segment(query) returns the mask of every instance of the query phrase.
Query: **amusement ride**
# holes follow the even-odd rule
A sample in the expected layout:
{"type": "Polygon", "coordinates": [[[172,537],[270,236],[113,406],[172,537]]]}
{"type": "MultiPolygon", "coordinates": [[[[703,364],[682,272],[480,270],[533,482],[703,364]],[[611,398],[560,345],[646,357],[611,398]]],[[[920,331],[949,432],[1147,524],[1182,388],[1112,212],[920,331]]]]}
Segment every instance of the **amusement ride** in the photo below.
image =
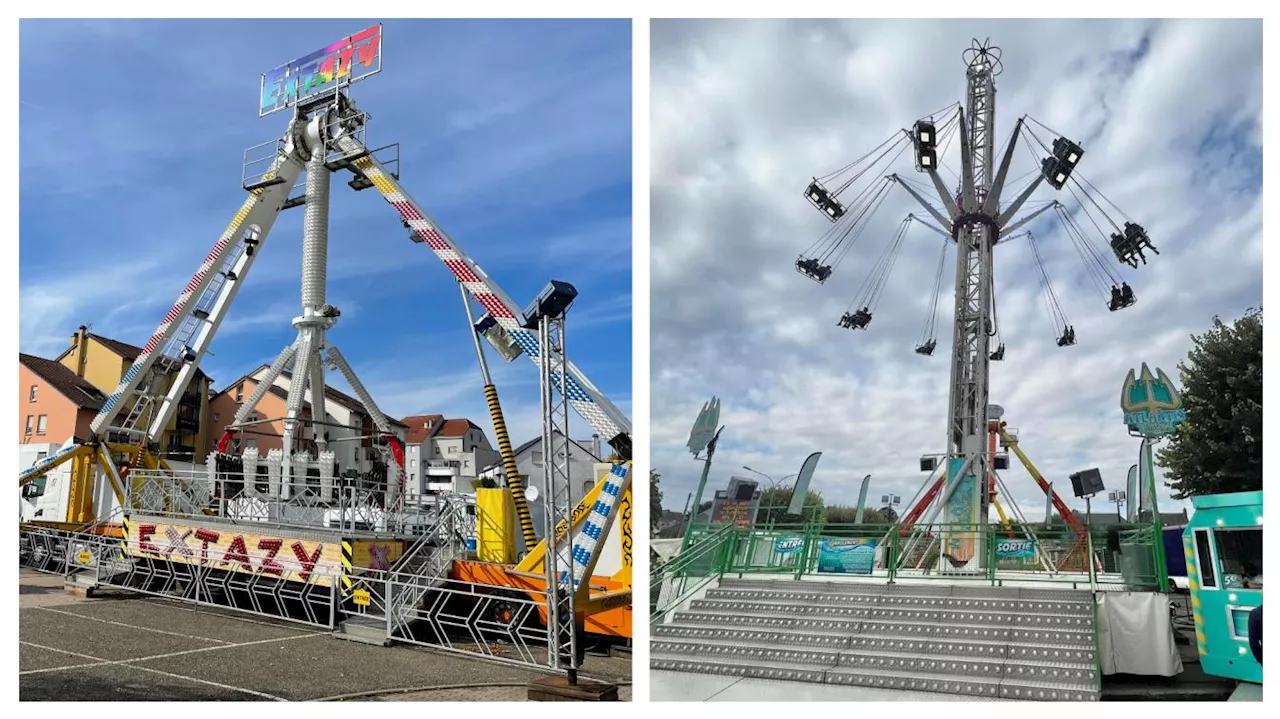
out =
{"type": "MultiPolygon", "coordinates": [[[[945,453],[921,458],[921,471],[932,473],[896,529],[908,540],[901,557],[922,559],[927,552],[912,551],[916,544],[940,545],[939,560],[950,573],[979,572],[984,558],[983,535],[975,528],[987,525],[990,507],[994,506],[1007,530],[1013,523],[996,496],[1003,483],[996,471],[1008,467],[1007,449],[1012,450],[1078,539],[1064,558],[1039,557],[1047,571],[1083,570],[1088,532],[1019,447],[1016,435],[1002,420],[1003,409],[988,402],[991,363],[1004,360],[1006,347],[1001,335],[994,279],[994,248],[1024,238],[1030,245],[1059,348],[1076,345],[1076,332],[1053,288],[1030,223],[1051,212],[1073,244],[1092,283],[1111,312],[1127,309],[1137,301],[1132,287],[1109,262],[1090,229],[1101,235],[1116,260],[1134,269],[1147,262],[1147,253],[1159,254],[1143,226],[1132,220],[1079,172],[1084,147],[1029,116],[1019,117],[998,164],[995,145],[995,79],[1003,70],[1000,47],[975,39],[964,53],[967,79],[966,99],[920,118],[858,159],[810,182],[805,197],[833,226],[795,260],[796,271],[821,285],[827,282],[865,232],[894,185],[902,188],[922,207],[925,216],[907,215],[871,268],[838,327],[867,331],[910,227],[917,223],[942,237],[928,315],[914,352],[930,357],[937,348],[937,316],[949,252],[955,250],[954,326],[945,453]],[[958,137],[960,161],[957,187],[950,189],[938,170],[947,151],[958,137]],[[890,170],[891,165],[909,148],[927,185],[890,170]],[[1010,179],[1010,168],[1021,139],[1035,166],[1021,177],[1010,179]],[[1043,184],[1069,195],[1070,203],[1055,199],[1035,204],[1030,198],[1043,184]],[[941,512],[945,529],[942,538],[928,532],[941,512]]],[[[1030,531],[1007,490],[1003,492],[1023,532],[1030,531]]]]}
{"type": "Polygon", "coordinates": [[[91,586],[110,586],[321,625],[362,640],[416,642],[500,660],[545,665],[575,681],[587,641],[630,639],[631,529],[631,422],[565,355],[565,320],[578,290],[556,280],[522,310],[413,199],[400,182],[398,144],[370,149],[365,137],[370,118],[352,99],[352,85],[382,71],[382,25],[376,25],[263,75],[259,117],[287,113],[284,135],[246,151],[242,186],[248,196],[91,423],[90,432],[20,473],[20,487],[68,464],[71,468],[65,511],[58,520],[21,523],[23,562],[91,586]],[[394,210],[412,242],[435,253],[459,284],[472,331],[506,484],[488,505],[451,493],[417,496],[405,491],[404,443],[333,340],[341,311],[326,298],[330,186],[334,173],[349,173],[353,191],[375,189],[394,210]],[[303,207],[301,313],[291,321],[298,336],[280,351],[201,468],[177,470],[160,454],[160,439],[282,211],[303,207]],[[540,371],[546,537],[537,537],[481,339],[509,362],[525,354],[540,371]],[[326,371],[341,373],[374,425],[353,430],[382,457],[373,473],[343,471],[329,439],[325,410],[326,371]],[[574,506],[570,486],[587,478],[569,476],[569,411],[571,407],[612,448],[612,456],[596,466],[593,488],[574,506]],[[237,436],[263,423],[284,420],[283,448],[238,450],[237,436]],[[254,409],[288,369],[286,416],[258,419],[254,409]],[[507,506],[514,509],[524,556],[516,557],[516,531],[503,531],[507,506]],[[593,574],[607,549],[611,575],[593,574]],[[478,556],[478,542],[505,550],[478,556]]]}

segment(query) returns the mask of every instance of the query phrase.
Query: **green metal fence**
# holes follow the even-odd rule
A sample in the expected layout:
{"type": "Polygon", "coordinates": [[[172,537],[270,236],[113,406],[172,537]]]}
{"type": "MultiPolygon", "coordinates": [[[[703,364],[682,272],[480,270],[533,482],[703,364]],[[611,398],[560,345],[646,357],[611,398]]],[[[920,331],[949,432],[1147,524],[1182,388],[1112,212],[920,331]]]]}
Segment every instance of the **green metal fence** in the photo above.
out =
{"type": "Polygon", "coordinates": [[[718,527],[696,527],[691,530],[687,547],[670,561],[652,568],[650,578],[650,625],[662,623],[668,615],[700,590],[722,575],[738,544],[739,532],[736,528],[727,525],[718,527]]]}
{"type": "Polygon", "coordinates": [[[1153,523],[1095,524],[1081,532],[1065,526],[1007,529],[1000,525],[939,525],[907,531],[889,524],[834,524],[811,522],[740,527],[703,525],[693,527],[688,563],[679,565],[681,573],[711,571],[701,565],[714,550],[722,563],[716,570],[721,574],[786,574],[798,579],[807,574],[851,574],[882,579],[890,583],[904,579],[921,580],[969,581],[999,585],[1009,582],[1069,582],[1076,586],[1140,590],[1163,590],[1169,586],[1158,527],[1153,523]],[[862,555],[856,562],[842,562],[830,555],[853,547],[862,555]]]}

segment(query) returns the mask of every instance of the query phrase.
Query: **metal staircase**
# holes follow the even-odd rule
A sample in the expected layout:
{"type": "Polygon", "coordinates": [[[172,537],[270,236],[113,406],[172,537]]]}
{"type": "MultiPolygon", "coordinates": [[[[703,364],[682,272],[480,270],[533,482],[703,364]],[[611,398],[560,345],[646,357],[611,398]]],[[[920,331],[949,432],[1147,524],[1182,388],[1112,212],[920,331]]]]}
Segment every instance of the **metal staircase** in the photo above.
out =
{"type": "Polygon", "coordinates": [[[739,579],[726,578],[683,611],[676,611],[672,622],[652,627],[651,669],[957,694],[1016,700],[1097,701],[1100,693],[1100,676],[1095,658],[1093,597],[1086,591],[1009,588],[739,579]]]}
{"type": "Polygon", "coordinates": [[[446,582],[454,559],[464,550],[468,519],[466,503],[460,499],[445,495],[436,523],[413,543],[389,570],[382,572],[368,571],[353,585],[369,593],[368,604],[357,607],[338,625],[335,636],[360,642],[385,646],[394,640],[412,638],[411,624],[417,619],[416,610],[431,591],[446,582]]]}

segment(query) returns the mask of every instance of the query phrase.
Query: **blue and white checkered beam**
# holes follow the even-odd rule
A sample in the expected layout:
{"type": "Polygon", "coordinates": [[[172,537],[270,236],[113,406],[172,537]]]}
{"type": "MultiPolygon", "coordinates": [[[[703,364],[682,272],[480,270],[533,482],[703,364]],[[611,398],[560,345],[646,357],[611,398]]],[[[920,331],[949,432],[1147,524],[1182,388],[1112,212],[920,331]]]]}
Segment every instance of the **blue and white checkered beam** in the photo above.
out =
{"type": "MultiPolygon", "coordinates": [[[[565,391],[570,406],[594,428],[602,437],[607,439],[617,436],[622,430],[599,406],[576,376],[577,370],[570,364],[566,378],[565,391]]],[[[508,330],[510,335],[523,351],[536,365],[541,366],[542,357],[540,343],[535,333],[523,328],[508,330]]],[[[552,371],[552,385],[558,392],[560,385],[558,372],[552,371]]]]}
{"type": "Polygon", "coordinates": [[[81,447],[77,444],[71,444],[63,448],[51,455],[39,460],[30,467],[20,472],[19,479],[20,483],[32,475],[40,472],[45,467],[50,464],[55,462],[81,447]]]}
{"type": "Polygon", "coordinates": [[[572,586],[576,591],[598,554],[599,547],[611,522],[611,518],[619,499],[625,491],[630,469],[630,462],[614,465],[605,480],[598,498],[584,522],[582,529],[574,538],[571,551],[573,560],[571,565],[566,561],[562,553],[558,554],[562,565],[572,567],[572,577],[568,569],[562,569],[558,578],[562,585],[569,585],[572,580],[572,586]]]}

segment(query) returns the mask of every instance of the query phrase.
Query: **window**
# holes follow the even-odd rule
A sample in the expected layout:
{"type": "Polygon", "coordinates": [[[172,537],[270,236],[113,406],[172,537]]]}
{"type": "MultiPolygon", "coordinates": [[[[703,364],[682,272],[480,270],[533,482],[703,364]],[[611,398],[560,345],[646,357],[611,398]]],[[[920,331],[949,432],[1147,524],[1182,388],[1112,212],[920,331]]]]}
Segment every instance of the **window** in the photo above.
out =
{"type": "Polygon", "coordinates": [[[543,462],[543,454],[541,450],[536,450],[532,452],[532,461],[535,466],[541,466],[543,462]]]}
{"type": "Polygon", "coordinates": [[[456,454],[458,451],[458,447],[455,445],[450,445],[448,450],[449,454],[456,454]]]}
{"type": "Polygon", "coordinates": [[[220,413],[213,413],[212,417],[213,421],[218,421],[220,417],[220,413]]]}
{"type": "Polygon", "coordinates": [[[37,421],[37,428],[36,435],[43,435],[46,433],[47,425],[47,415],[39,415],[37,421]]]}
{"type": "Polygon", "coordinates": [[[1199,572],[1202,588],[1216,588],[1217,584],[1216,579],[1217,571],[1212,558],[1208,530],[1196,530],[1194,533],[1197,556],[1197,568],[1199,572]]]}
{"type": "Polygon", "coordinates": [[[416,469],[416,459],[410,459],[409,462],[409,469],[412,470],[416,469]]]}
{"type": "Polygon", "coordinates": [[[584,480],[582,490],[584,496],[590,492],[594,488],[594,483],[590,480],[584,480]]]}
{"type": "Polygon", "coordinates": [[[38,452],[37,457],[37,462],[46,458],[47,456],[47,452],[38,452]]]}
{"type": "Polygon", "coordinates": [[[1219,564],[1222,571],[1222,587],[1230,589],[1244,588],[1248,589],[1261,588],[1262,561],[1262,529],[1217,529],[1213,531],[1219,564]]]}
{"type": "Polygon", "coordinates": [[[243,394],[244,384],[242,383],[237,385],[235,391],[235,400],[237,403],[242,402],[243,398],[243,394]]]}
{"type": "Polygon", "coordinates": [[[256,439],[251,438],[246,440],[246,449],[257,449],[256,439]]]}
{"type": "Polygon", "coordinates": [[[33,431],[34,417],[33,415],[27,415],[25,422],[25,435],[31,435],[33,431]]]}
{"type": "Polygon", "coordinates": [[[38,385],[32,384],[29,389],[29,402],[33,403],[37,401],[38,385]]]}

